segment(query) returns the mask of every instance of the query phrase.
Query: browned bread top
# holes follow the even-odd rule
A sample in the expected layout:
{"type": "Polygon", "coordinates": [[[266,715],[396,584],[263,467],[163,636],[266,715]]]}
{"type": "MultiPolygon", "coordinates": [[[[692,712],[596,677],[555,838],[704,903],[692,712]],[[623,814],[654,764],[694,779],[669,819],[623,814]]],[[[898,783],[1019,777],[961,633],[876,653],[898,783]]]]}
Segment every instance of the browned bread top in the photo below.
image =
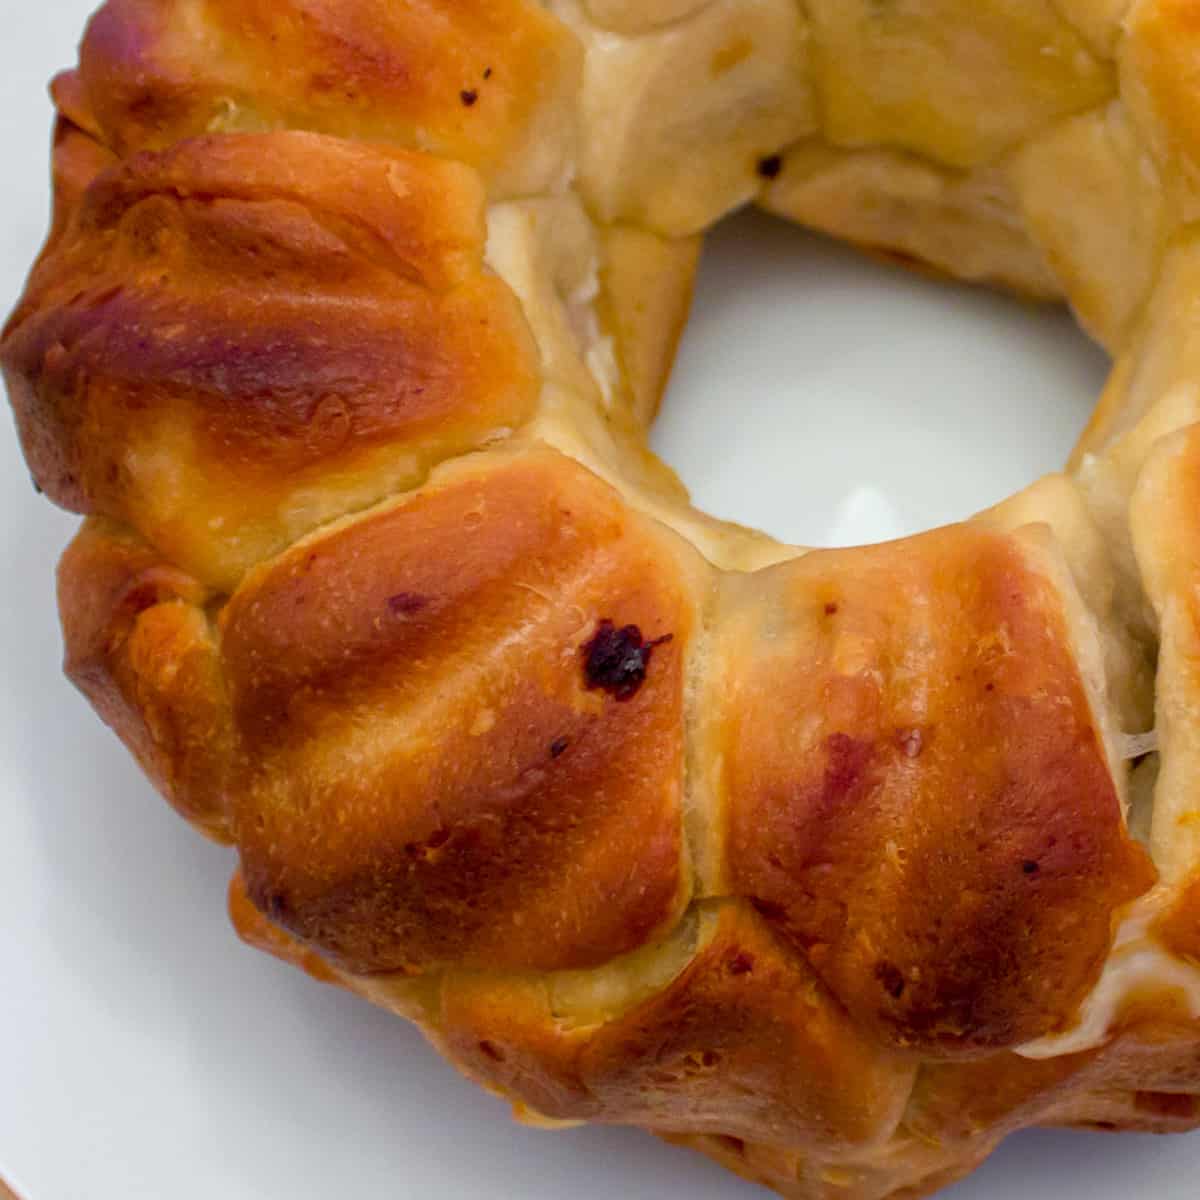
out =
{"type": "MultiPolygon", "coordinates": [[[[433,463],[503,436],[531,416],[537,396],[537,356],[512,292],[483,268],[483,197],[475,175],[457,164],[310,134],[284,133],[200,137],[165,152],[138,154],[96,179],[44,256],[5,335],[5,370],[30,464],[42,487],[60,504],[124,520],[205,581],[229,588],[244,570],[321,522],[420,481],[433,463]]],[[[60,146],[59,171],[74,177],[81,138],[70,134],[60,146]]]]}
{"type": "Polygon", "coordinates": [[[709,688],[702,703],[714,737],[708,753],[728,840],[721,878],[730,890],[748,897],[808,959],[850,1012],[882,1039],[933,1053],[969,1053],[1016,1044],[1063,1025],[1086,994],[1109,947],[1111,913],[1149,888],[1156,874],[1145,853],[1129,839],[1105,747],[1072,647],[1074,631],[1038,538],[960,526],[885,546],[813,554],[726,586],[709,688]]]}
{"type": "Polygon", "coordinates": [[[495,194],[526,195],[544,191],[566,167],[574,133],[572,99],[583,60],[576,39],[540,7],[521,0],[417,0],[402,4],[371,0],[116,0],[96,13],[81,46],[78,80],[63,108],[67,116],[96,134],[122,156],[141,149],[165,149],[185,138],[207,133],[253,132],[279,128],[302,129],[357,141],[399,144],[465,163],[481,171],[495,194]]]}
{"type": "Polygon", "coordinates": [[[232,814],[250,896],[277,920],[354,970],[420,972],[447,967],[551,970],[599,965],[673,927],[692,889],[682,835],[684,662],[698,623],[697,598],[679,564],[685,550],[628,512],[615,494],[562,455],[545,454],[454,469],[414,498],[302,543],[249,578],[221,617],[233,717],[245,768],[232,814]],[[645,639],[643,681],[627,690],[593,668],[602,629],[634,629],[645,639]]]}
{"type": "Polygon", "coordinates": [[[53,499],[88,516],[59,573],[68,672],[185,817],[240,853],[230,912],[246,940],[410,1017],[462,1068],[536,1122],[630,1121],[689,1144],[795,1198],[915,1196],[962,1176],[1013,1129],[1040,1122],[1170,1130],[1200,1123],[1200,849],[1193,781],[1200,766],[1199,427],[1193,328],[1200,260],[1191,220],[1193,10],[1179,0],[1141,0],[1125,15],[1106,0],[914,0],[893,6],[777,0],[470,0],[109,1],[86,33],[79,68],[56,80],[55,215],[48,244],[0,344],[0,354],[30,467],[53,499]],[[700,228],[748,199],[879,251],[1041,295],[1066,295],[1119,360],[1071,467],[974,520],[885,546],[809,553],[699,515],[644,442],[686,307],[700,228]]]}

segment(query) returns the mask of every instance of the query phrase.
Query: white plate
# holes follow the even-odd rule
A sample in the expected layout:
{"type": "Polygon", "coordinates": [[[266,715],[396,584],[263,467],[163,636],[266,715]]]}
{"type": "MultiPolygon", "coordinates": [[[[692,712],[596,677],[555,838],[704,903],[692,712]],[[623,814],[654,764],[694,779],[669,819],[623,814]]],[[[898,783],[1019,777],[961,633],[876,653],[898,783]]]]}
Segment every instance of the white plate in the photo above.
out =
{"type": "MultiPolygon", "coordinates": [[[[35,496],[11,435],[0,435],[0,541],[4,554],[5,619],[0,625],[0,963],[0,1172],[30,1200],[380,1200],[442,1198],[729,1200],[759,1194],[698,1159],[631,1130],[534,1133],[509,1124],[504,1107],[457,1078],[405,1024],[239,946],[223,916],[230,855],[201,842],[152,794],[125,753],[60,677],[52,568],[75,523],[35,496]]],[[[1101,384],[1102,363],[1061,318],[887,271],[760,219],[744,219],[717,234],[707,259],[698,306],[656,443],[711,509],[811,544],[867,540],[965,516],[1060,462],[1101,384]]],[[[46,224],[47,76],[69,61],[90,0],[0,1],[0,127],[7,177],[0,195],[0,298],[13,299],[46,224]]],[[[1193,1198],[1200,1171],[1200,1140],[1030,1133],[1011,1141],[953,1200],[1193,1198]]]]}

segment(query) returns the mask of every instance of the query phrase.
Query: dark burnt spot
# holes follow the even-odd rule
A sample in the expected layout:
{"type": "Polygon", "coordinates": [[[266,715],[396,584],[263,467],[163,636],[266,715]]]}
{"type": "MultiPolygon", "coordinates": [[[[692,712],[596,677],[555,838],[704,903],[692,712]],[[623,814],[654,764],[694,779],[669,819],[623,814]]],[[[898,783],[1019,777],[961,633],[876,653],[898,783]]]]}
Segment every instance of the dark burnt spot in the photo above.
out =
{"type": "Polygon", "coordinates": [[[503,1062],[505,1058],[503,1052],[490,1041],[484,1040],[479,1042],[479,1050],[485,1056],[495,1062],[503,1062]]]}
{"type": "Polygon", "coordinates": [[[744,1156],[746,1151],[746,1144],[743,1139],[729,1135],[717,1134],[714,1139],[722,1146],[729,1151],[740,1156],[744,1156]]]}
{"type": "Polygon", "coordinates": [[[490,66],[484,69],[483,75],[483,79],[487,80],[491,78],[493,74],[493,70],[490,66]]]}
{"type": "Polygon", "coordinates": [[[44,494],[42,488],[36,479],[31,479],[32,485],[34,490],[36,494],[40,495],[44,494]]]}
{"type": "Polygon", "coordinates": [[[550,749],[550,756],[555,759],[559,758],[569,747],[569,740],[565,737],[556,738],[551,744],[550,749]]]}
{"type": "Polygon", "coordinates": [[[1022,864],[1022,872],[1027,876],[1033,876],[1039,873],[1040,869],[1039,863],[1033,860],[1025,860],[1022,864]]]}
{"type": "Polygon", "coordinates": [[[833,602],[824,604],[824,612],[826,616],[832,616],[837,614],[839,610],[838,604],[833,602]]]}
{"type": "Polygon", "coordinates": [[[585,680],[588,690],[603,689],[619,701],[629,700],[636,694],[645,680],[655,647],[671,642],[673,635],[669,634],[650,642],[645,641],[640,629],[634,624],[619,628],[609,619],[600,620],[595,636],[583,647],[585,680]]]}
{"type": "Polygon", "coordinates": [[[876,963],[873,972],[875,979],[881,983],[885,991],[895,1000],[899,1000],[905,989],[905,981],[900,971],[894,964],[884,961],[876,963]]]}
{"type": "Polygon", "coordinates": [[[757,166],[758,175],[764,179],[773,180],[779,176],[783,167],[783,161],[781,155],[775,154],[760,159],[757,166]]]}
{"type": "Polygon", "coordinates": [[[730,957],[726,963],[726,972],[732,976],[742,976],[753,972],[754,962],[753,957],[744,952],[738,952],[730,957]]]}
{"type": "Polygon", "coordinates": [[[429,603],[428,598],[415,593],[401,592],[388,598],[387,605],[389,612],[394,616],[412,616],[426,608],[429,603]]]}
{"type": "Polygon", "coordinates": [[[465,89],[460,92],[461,100],[464,106],[469,107],[474,106],[478,99],[478,92],[473,89],[465,89]]]}

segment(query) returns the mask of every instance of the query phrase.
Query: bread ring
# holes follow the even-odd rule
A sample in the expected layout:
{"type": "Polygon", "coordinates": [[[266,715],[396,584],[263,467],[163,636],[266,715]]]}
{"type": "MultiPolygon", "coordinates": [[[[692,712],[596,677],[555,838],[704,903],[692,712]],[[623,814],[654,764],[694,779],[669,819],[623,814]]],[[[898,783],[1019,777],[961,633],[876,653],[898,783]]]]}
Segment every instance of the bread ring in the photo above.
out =
{"type": "Polygon", "coordinates": [[[109,0],[88,26],[77,69],[57,78],[53,228],[0,348],[23,447],[40,488],[87,519],[61,562],[59,592],[69,674],[186,819],[239,852],[229,911],[245,940],[415,1021],[452,1062],[532,1122],[639,1124],[798,1200],[915,1198],[965,1175],[1014,1129],[1051,1124],[1170,1132],[1200,1126],[1200,560],[1199,120],[1194,97],[1200,38],[1193,0],[240,0],[109,0]],[[884,546],[810,552],[701,515],[645,443],[686,313],[702,231],[749,201],[877,252],[1038,297],[1064,298],[1115,360],[1111,380],[1068,468],[972,520],[884,546]]]}

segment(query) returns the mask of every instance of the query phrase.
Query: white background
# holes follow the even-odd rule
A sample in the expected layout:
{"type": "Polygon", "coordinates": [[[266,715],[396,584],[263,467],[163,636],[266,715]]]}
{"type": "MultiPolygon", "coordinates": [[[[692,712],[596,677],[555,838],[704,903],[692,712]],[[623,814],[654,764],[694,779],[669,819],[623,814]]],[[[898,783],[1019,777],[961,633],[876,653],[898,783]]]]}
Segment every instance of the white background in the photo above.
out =
{"type": "MultiPolygon", "coordinates": [[[[631,1130],[534,1133],[509,1124],[504,1107],[461,1080],[403,1023],[241,947],[225,924],[223,901],[231,856],[194,836],[152,793],[120,747],[60,677],[52,569],[75,523],[36,497],[6,422],[0,429],[0,551],[3,563],[0,665],[0,1172],[30,1200],[379,1200],[383,1197],[728,1200],[760,1194],[702,1161],[631,1130]]],[[[966,515],[1061,461],[1102,377],[1102,362],[1065,323],[990,297],[930,284],[873,266],[763,220],[745,219],[717,235],[707,259],[699,304],[656,442],[708,507],[800,542],[848,542],[891,535],[966,515]]],[[[9,306],[41,238],[46,222],[47,77],[70,60],[90,0],[0,0],[0,303],[9,306]]],[[[1200,1174],[1200,1141],[1035,1133],[1014,1139],[982,1172],[953,1192],[954,1200],[1129,1200],[1191,1200],[1200,1174]]]]}

